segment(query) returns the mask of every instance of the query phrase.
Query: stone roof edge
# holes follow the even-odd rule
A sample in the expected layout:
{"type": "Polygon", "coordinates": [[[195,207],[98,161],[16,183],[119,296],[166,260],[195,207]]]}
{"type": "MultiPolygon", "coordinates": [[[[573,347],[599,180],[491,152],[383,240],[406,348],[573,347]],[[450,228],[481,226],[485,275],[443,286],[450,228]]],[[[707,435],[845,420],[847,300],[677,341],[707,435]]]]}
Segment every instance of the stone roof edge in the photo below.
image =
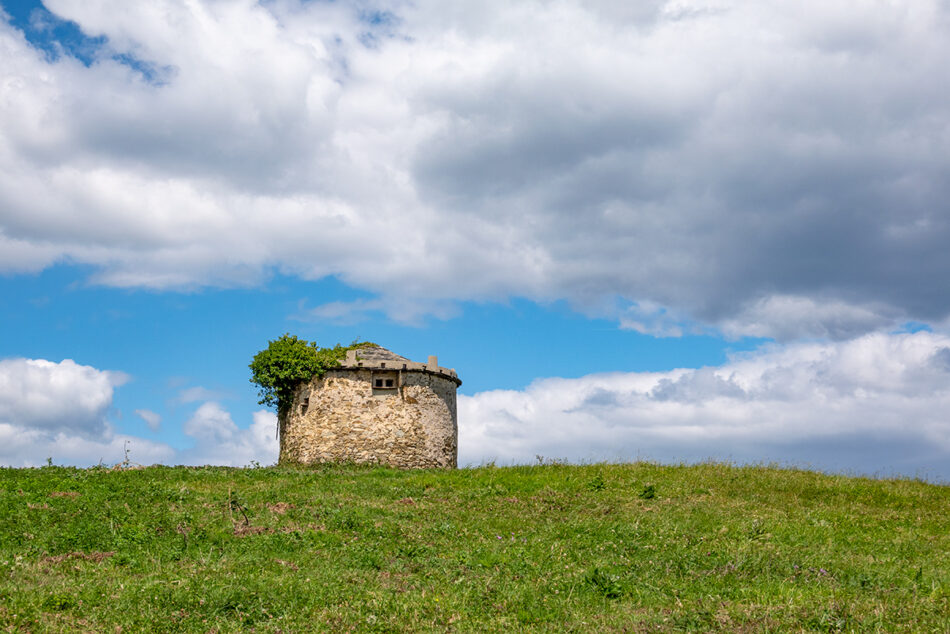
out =
{"type": "Polygon", "coordinates": [[[347,359],[342,362],[340,366],[331,369],[337,370],[380,369],[389,370],[425,372],[441,376],[455,382],[459,387],[463,382],[457,377],[457,372],[453,369],[439,366],[431,367],[424,363],[408,361],[382,360],[361,359],[353,360],[352,355],[348,355],[347,359]]]}

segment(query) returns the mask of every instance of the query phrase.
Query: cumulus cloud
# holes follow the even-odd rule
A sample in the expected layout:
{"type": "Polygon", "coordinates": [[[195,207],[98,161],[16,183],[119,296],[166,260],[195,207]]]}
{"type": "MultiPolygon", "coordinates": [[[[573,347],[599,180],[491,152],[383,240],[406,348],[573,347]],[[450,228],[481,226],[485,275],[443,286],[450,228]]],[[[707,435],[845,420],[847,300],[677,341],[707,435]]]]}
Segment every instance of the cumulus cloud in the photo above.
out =
{"type": "MultiPolygon", "coordinates": [[[[43,465],[50,458],[54,463],[88,466],[101,462],[112,464],[122,461],[128,455],[134,463],[249,465],[253,461],[265,464],[276,462],[279,447],[275,438],[276,415],[262,410],[253,413],[251,427],[240,429],[221,405],[213,401],[204,402],[183,425],[183,432],[194,441],[189,449],[177,449],[167,444],[116,432],[108,417],[113,405],[114,389],[129,379],[121,372],[105,371],[66,360],[58,363],[32,359],[0,359],[0,465],[22,467],[43,465]]],[[[158,413],[145,409],[135,409],[135,413],[155,432],[160,426],[162,418],[158,413]]]]}
{"type": "Polygon", "coordinates": [[[129,378],[121,372],[104,371],[78,364],[68,359],[58,363],[40,359],[0,359],[0,423],[14,424],[47,432],[66,431],[91,436],[102,434],[107,425],[106,415],[112,404],[114,388],[126,382],[129,378]]]}
{"type": "Polygon", "coordinates": [[[279,451],[279,445],[275,435],[277,423],[275,414],[262,410],[253,413],[253,424],[247,429],[241,429],[234,423],[230,414],[218,402],[210,401],[202,404],[186,422],[183,427],[184,433],[194,439],[195,443],[194,447],[180,452],[178,459],[184,464],[213,464],[239,466],[245,466],[254,462],[269,464],[276,462],[279,451]]]}
{"type": "Polygon", "coordinates": [[[542,378],[522,391],[499,390],[459,397],[460,462],[477,464],[491,458],[503,462],[529,462],[540,456],[578,460],[625,460],[644,458],[665,461],[733,460],[741,462],[770,462],[866,474],[901,474],[950,481],[950,337],[920,331],[913,334],[871,334],[847,342],[774,345],[735,357],[722,366],[657,373],[624,373],[596,374],[576,379],[542,378]]]}
{"type": "MultiPolygon", "coordinates": [[[[578,461],[650,459],[668,462],[713,459],[743,462],[770,462],[865,474],[919,476],[936,480],[950,479],[950,336],[922,331],[913,333],[867,335],[844,342],[773,344],[734,357],[721,366],[665,372],[596,374],[574,379],[550,378],[537,380],[524,390],[500,390],[459,397],[460,463],[533,462],[537,456],[578,461]]],[[[206,401],[196,408],[181,428],[193,446],[183,449],[116,432],[105,417],[112,406],[112,388],[125,377],[72,362],[14,359],[0,362],[0,465],[39,466],[49,457],[57,464],[87,465],[122,461],[127,448],[136,463],[248,465],[255,461],[267,465],[277,460],[276,415],[262,410],[253,413],[250,426],[242,429],[218,401],[206,401]],[[55,409],[62,399],[72,407],[55,409]]],[[[160,419],[153,411],[135,410],[147,422],[160,419]]]]}
{"type": "Polygon", "coordinates": [[[9,24],[0,23],[0,267],[7,271],[33,271],[63,260],[93,265],[97,283],[158,288],[257,284],[275,269],[313,280],[330,274],[379,296],[368,303],[315,308],[344,317],[380,309],[409,322],[419,317],[405,306],[445,307],[445,301],[502,299],[514,295],[540,300],[567,299],[583,310],[616,296],[645,309],[626,317],[625,327],[672,336],[695,322],[737,334],[847,338],[907,318],[941,324],[950,314],[950,293],[940,292],[950,263],[948,112],[950,88],[938,81],[950,52],[950,7],[940,0],[844,5],[811,0],[793,6],[749,0],[454,2],[220,2],[47,0],[49,10],[104,40],[89,66],[66,54],[52,60],[9,24]]]}
{"type": "Polygon", "coordinates": [[[65,360],[57,363],[48,360],[15,358],[0,360],[0,464],[19,467],[42,465],[50,458],[57,464],[73,464],[88,466],[99,462],[114,463],[122,460],[128,448],[136,461],[148,463],[169,461],[174,457],[174,450],[165,444],[116,433],[108,419],[113,403],[114,389],[127,381],[129,377],[121,372],[107,371],[65,360]]]}

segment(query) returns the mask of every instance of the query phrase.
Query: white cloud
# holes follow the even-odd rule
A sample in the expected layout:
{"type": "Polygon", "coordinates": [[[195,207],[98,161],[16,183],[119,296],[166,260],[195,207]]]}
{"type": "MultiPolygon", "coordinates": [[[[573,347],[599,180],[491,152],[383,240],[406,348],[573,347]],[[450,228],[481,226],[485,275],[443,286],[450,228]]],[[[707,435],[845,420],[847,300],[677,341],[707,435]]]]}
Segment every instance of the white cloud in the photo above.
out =
{"type": "Polygon", "coordinates": [[[111,406],[114,388],[126,382],[129,378],[121,372],[102,371],[90,366],[80,365],[68,359],[58,363],[45,360],[16,358],[0,360],[0,422],[51,432],[68,430],[75,433],[92,436],[101,434],[107,427],[106,415],[111,406]]]}
{"type": "Polygon", "coordinates": [[[271,464],[277,461],[279,449],[276,433],[276,417],[273,413],[262,410],[253,413],[253,424],[247,429],[240,429],[233,421],[230,414],[218,403],[211,401],[202,404],[186,422],[183,428],[185,434],[195,440],[195,447],[181,452],[177,459],[186,464],[213,464],[239,466],[249,465],[253,461],[263,464],[271,464]]]}
{"type": "Polygon", "coordinates": [[[217,402],[206,402],[199,407],[188,421],[184,424],[183,429],[185,434],[194,438],[203,443],[214,444],[221,444],[230,442],[237,433],[238,429],[232,420],[230,414],[226,411],[217,402]]]}
{"type": "Polygon", "coordinates": [[[132,436],[114,433],[108,429],[100,438],[91,438],[64,431],[52,433],[27,427],[0,423],[0,465],[16,467],[28,467],[44,465],[49,458],[55,465],[73,465],[86,467],[101,463],[111,465],[124,461],[127,449],[130,461],[140,464],[170,463],[174,461],[175,450],[167,445],[132,436]]]}
{"type": "MultiPolygon", "coordinates": [[[[243,466],[255,461],[265,465],[276,462],[279,447],[275,438],[276,415],[262,410],[254,413],[251,427],[242,430],[233,421],[230,414],[215,401],[204,402],[183,425],[183,432],[194,440],[194,446],[181,451],[167,444],[116,432],[107,417],[113,406],[114,389],[129,379],[121,372],[105,371],[66,360],[59,363],[30,359],[0,359],[0,465],[24,467],[43,465],[49,457],[56,464],[87,466],[99,463],[114,464],[125,459],[127,449],[130,461],[140,464],[215,464],[243,466]]],[[[157,412],[136,408],[135,413],[155,432],[163,419],[157,412]]]]}
{"type": "Polygon", "coordinates": [[[133,412],[144,421],[145,421],[150,430],[157,431],[160,429],[162,419],[161,415],[153,411],[145,409],[137,409],[133,412]]]}
{"type": "MultiPolygon", "coordinates": [[[[737,356],[722,366],[654,373],[615,373],[590,375],[576,379],[541,378],[522,391],[500,390],[459,397],[460,463],[474,464],[493,459],[503,462],[531,462],[538,456],[576,460],[626,460],[645,458],[663,461],[722,459],[743,462],[776,462],[823,469],[885,475],[898,474],[950,481],[950,337],[924,331],[911,334],[871,334],[844,342],[771,345],[737,356]]],[[[57,464],[112,464],[123,460],[126,448],[135,463],[248,465],[273,463],[277,460],[276,415],[262,410],[253,413],[251,426],[242,430],[219,402],[207,401],[198,406],[182,427],[194,446],[183,449],[115,432],[105,416],[112,406],[112,389],[124,376],[73,363],[17,359],[0,361],[0,465],[41,466],[49,456],[57,464]],[[70,412],[56,408],[63,399],[72,404],[70,412]]],[[[139,409],[135,413],[148,422],[154,412],[139,409]]]]}
{"type": "Polygon", "coordinates": [[[566,299],[583,309],[615,296],[649,310],[627,316],[625,327],[675,336],[690,320],[723,327],[728,333],[847,338],[907,318],[936,323],[950,316],[950,294],[937,293],[950,266],[948,113],[950,88],[938,81],[950,52],[948,5],[938,0],[841,6],[815,0],[793,5],[737,0],[674,2],[381,2],[371,3],[48,0],[48,9],[109,41],[89,67],[65,55],[51,63],[14,28],[0,23],[0,271],[34,271],[62,260],[93,265],[97,283],[156,288],[258,284],[275,269],[313,280],[330,274],[379,296],[362,304],[317,307],[344,318],[379,309],[405,321],[418,320],[418,305],[445,314],[447,300],[566,299]],[[112,55],[130,55],[154,70],[153,83],[112,55]]]}
{"type": "MultiPolygon", "coordinates": [[[[116,433],[108,418],[113,402],[114,389],[128,381],[128,376],[121,372],[107,371],[65,360],[57,363],[46,360],[15,358],[0,360],[0,464],[12,466],[34,466],[44,464],[50,458],[56,464],[93,465],[101,461],[110,464],[123,460],[127,447],[133,461],[145,464],[170,461],[175,456],[174,450],[165,444],[116,433]]],[[[154,413],[139,409],[138,415],[154,413]]]]}
{"type": "Polygon", "coordinates": [[[486,460],[530,462],[538,455],[576,460],[628,460],[640,457],[664,461],[718,459],[745,462],[777,462],[838,471],[908,475],[950,480],[950,337],[924,332],[912,334],[872,334],[845,342],[772,346],[734,358],[722,366],[657,373],[619,373],[591,375],[577,379],[541,379],[522,391],[490,391],[459,399],[460,462],[477,464],[486,460]]]}

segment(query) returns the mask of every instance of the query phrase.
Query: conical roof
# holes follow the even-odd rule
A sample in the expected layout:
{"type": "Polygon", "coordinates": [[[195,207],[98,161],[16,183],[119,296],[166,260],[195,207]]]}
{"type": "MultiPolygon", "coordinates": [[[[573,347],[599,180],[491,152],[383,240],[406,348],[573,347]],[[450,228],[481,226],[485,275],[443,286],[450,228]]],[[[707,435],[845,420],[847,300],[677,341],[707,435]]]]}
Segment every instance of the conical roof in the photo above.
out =
{"type": "Polygon", "coordinates": [[[410,362],[410,360],[380,346],[367,346],[356,349],[356,355],[360,360],[373,361],[389,361],[410,362]]]}
{"type": "Polygon", "coordinates": [[[346,358],[341,362],[340,369],[345,371],[366,369],[381,370],[392,370],[418,372],[427,372],[445,377],[457,384],[462,385],[455,370],[439,366],[437,357],[431,355],[425,363],[414,362],[383,347],[374,344],[358,348],[352,348],[347,351],[346,358]]]}

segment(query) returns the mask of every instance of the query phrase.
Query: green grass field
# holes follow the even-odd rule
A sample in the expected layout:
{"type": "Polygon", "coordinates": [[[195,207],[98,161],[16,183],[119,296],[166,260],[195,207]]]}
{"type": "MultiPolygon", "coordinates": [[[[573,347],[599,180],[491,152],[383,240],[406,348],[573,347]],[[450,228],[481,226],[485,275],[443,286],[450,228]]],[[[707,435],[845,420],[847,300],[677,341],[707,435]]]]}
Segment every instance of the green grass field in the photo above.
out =
{"type": "Polygon", "coordinates": [[[71,631],[112,632],[173,631],[215,632],[380,631],[885,631],[950,632],[950,487],[907,480],[873,480],[760,467],[740,468],[717,464],[684,467],[637,463],[622,465],[562,465],[411,472],[362,467],[274,468],[0,469],[0,630],[18,632],[71,631]]]}

